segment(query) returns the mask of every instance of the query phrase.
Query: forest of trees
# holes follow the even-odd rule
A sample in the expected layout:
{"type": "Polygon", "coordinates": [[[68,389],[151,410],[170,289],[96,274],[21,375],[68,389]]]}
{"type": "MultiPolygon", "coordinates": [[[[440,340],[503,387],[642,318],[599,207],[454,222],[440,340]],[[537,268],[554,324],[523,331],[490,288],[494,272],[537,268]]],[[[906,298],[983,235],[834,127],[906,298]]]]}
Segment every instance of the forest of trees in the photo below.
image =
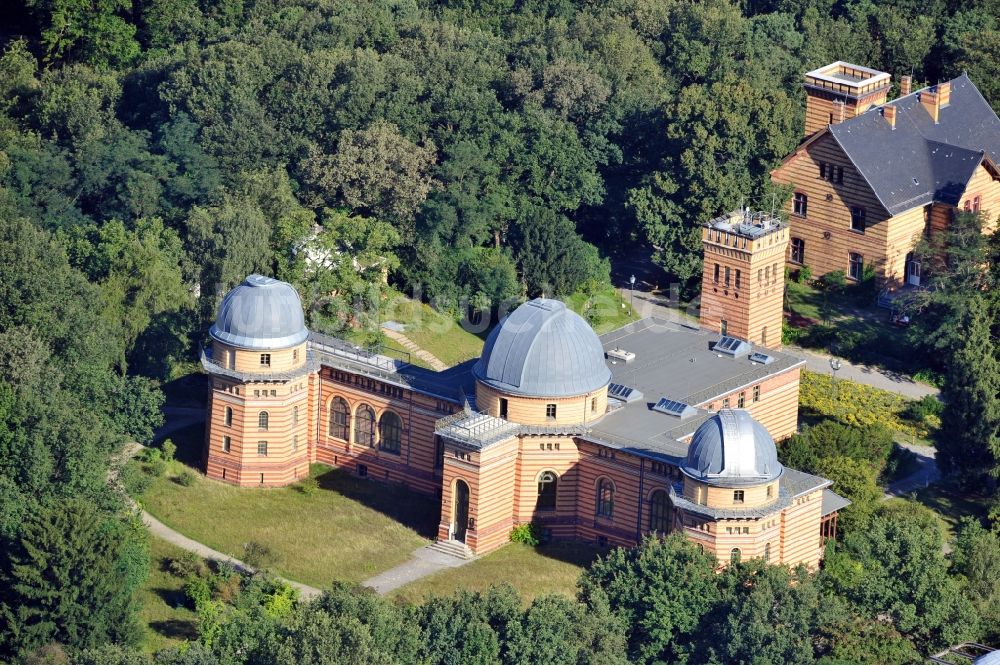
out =
{"type": "MultiPolygon", "coordinates": [[[[340,0],[24,0],[0,8],[0,590],[0,663],[67,652],[76,663],[140,663],[135,598],[149,567],[147,535],[106,479],[113,458],[128,440],[147,442],[162,421],[158,383],[191,358],[220,295],[252,271],[290,280],[304,296],[311,326],[335,330],[352,320],[352,308],[379,300],[382,280],[449,304],[465,297],[482,306],[543,293],[564,295],[608,282],[610,256],[626,248],[645,248],[670,277],[688,282],[700,267],[696,225],[728,207],[781,200],[767,172],[800,139],[804,101],[799,78],[807,70],[840,58],[934,83],[966,70],[995,107],[1000,99],[1000,5],[995,1],[766,0],[736,4],[723,0],[479,1],[340,0]]],[[[715,577],[704,557],[675,537],[609,555],[581,578],[579,599],[541,597],[525,608],[507,591],[461,595],[407,608],[339,586],[317,604],[277,602],[267,580],[243,580],[246,590],[215,619],[205,616],[198,645],[158,655],[162,663],[337,662],[613,662],[906,663],[930,648],[967,638],[996,639],[1000,552],[995,534],[966,524],[950,559],[941,554],[939,527],[920,516],[873,509],[861,515],[818,577],[752,562],[715,577]]],[[[942,270],[936,300],[927,303],[925,351],[954,357],[944,424],[952,447],[941,450],[946,467],[983,474],[1000,460],[995,280],[974,270],[993,248],[967,242],[965,255],[930,247],[925,250],[972,272],[942,270]]],[[[871,488],[859,474],[857,496],[871,488]]]]}

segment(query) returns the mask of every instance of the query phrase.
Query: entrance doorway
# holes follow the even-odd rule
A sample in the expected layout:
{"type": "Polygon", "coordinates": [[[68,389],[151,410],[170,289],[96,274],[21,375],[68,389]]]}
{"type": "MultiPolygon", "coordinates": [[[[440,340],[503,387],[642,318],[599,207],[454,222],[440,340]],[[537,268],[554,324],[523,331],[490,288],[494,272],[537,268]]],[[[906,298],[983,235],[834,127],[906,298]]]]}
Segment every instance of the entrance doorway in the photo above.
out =
{"type": "Polygon", "coordinates": [[[453,538],[461,542],[465,542],[468,525],[469,503],[469,487],[467,483],[462,480],[456,480],[453,501],[453,517],[452,530],[453,538]]]}
{"type": "Polygon", "coordinates": [[[919,261],[916,261],[913,252],[907,254],[905,263],[906,281],[907,285],[920,286],[921,268],[919,261]]]}

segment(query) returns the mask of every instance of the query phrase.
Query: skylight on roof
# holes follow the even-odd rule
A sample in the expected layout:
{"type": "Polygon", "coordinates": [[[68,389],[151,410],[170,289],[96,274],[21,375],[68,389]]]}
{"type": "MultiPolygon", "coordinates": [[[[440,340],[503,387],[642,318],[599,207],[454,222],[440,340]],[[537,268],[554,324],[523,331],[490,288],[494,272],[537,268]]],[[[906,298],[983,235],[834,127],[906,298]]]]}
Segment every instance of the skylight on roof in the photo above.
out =
{"type": "Polygon", "coordinates": [[[688,417],[697,413],[696,409],[685,403],[663,397],[651,408],[656,411],[672,416],[680,418],[688,417]]]}
{"type": "Polygon", "coordinates": [[[723,336],[715,345],[713,350],[722,353],[736,357],[737,356],[750,354],[751,349],[750,344],[744,340],[735,337],[727,336],[723,336]]]}
{"type": "Polygon", "coordinates": [[[611,383],[608,388],[608,393],[610,397],[626,402],[633,402],[642,399],[643,395],[639,390],[621,384],[611,383]]]}

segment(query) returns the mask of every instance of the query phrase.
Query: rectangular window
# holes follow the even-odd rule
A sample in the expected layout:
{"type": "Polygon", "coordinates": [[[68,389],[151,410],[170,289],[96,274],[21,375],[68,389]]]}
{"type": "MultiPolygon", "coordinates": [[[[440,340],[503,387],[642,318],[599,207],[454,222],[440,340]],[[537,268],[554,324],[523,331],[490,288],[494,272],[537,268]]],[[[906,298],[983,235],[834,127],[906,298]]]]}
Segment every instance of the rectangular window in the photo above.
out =
{"type": "Polygon", "coordinates": [[[836,166],[835,169],[834,181],[838,184],[843,184],[843,166],[836,166]]]}
{"type": "Polygon", "coordinates": [[[981,196],[978,195],[972,198],[972,212],[979,212],[981,208],[981,196]]]}
{"type": "Polygon", "coordinates": [[[851,207],[851,230],[856,232],[863,233],[865,232],[865,209],[862,207],[851,207]]]}
{"type": "Polygon", "coordinates": [[[731,269],[728,265],[725,268],[725,279],[724,283],[726,287],[729,287],[731,282],[731,269]]]}
{"type": "Polygon", "coordinates": [[[772,498],[773,496],[773,485],[768,485],[766,489],[766,497],[768,498],[772,498]]]}
{"type": "Polygon", "coordinates": [[[722,408],[725,409],[729,409],[730,407],[730,398],[725,398],[724,400],[723,398],[722,408]]]}
{"type": "Polygon", "coordinates": [[[714,268],[714,282],[718,284],[720,277],[720,265],[717,263],[715,263],[714,268]]]}
{"type": "Polygon", "coordinates": [[[593,414],[597,411],[597,398],[591,398],[591,407],[590,409],[593,414]]]}
{"type": "Polygon", "coordinates": [[[740,392],[738,396],[738,408],[742,409],[743,408],[745,407],[745,392],[740,392]]]}
{"type": "Polygon", "coordinates": [[[228,453],[231,451],[231,437],[227,436],[223,436],[222,448],[223,452],[228,453]]]}
{"type": "Polygon", "coordinates": [[[735,490],[733,496],[734,504],[740,504],[744,503],[744,490],[735,490]]]}
{"type": "Polygon", "coordinates": [[[826,180],[828,177],[828,164],[824,162],[819,162],[819,170],[820,178],[826,180]]]}
{"type": "Polygon", "coordinates": [[[292,440],[292,452],[297,451],[298,446],[297,435],[293,435],[292,440]]]}
{"type": "Polygon", "coordinates": [[[260,390],[254,390],[254,397],[259,397],[260,395],[260,390]]]}
{"type": "Polygon", "coordinates": [[[791,262],[799,264],[804,264],[805,241],[801,238],[791,238],[791,262]]]}
{"type": "Polygon", "coordinates": [[[858,253],[849,253],[849,277],[854,280],[861,281],[863,274],[863,256],[858,253]]]}
{"type": "Polygon", "coordinates": [[[505,398],[499,398],[499,417],[506,419],[508,416],[508,400],[505,398]]]}
{"type": "Polygon", "coordinates": [[[258,441],[257,450],[258,456],[267,456],[267,449],[268,445],[267,441],[258,441]]]}
{"type": "Polygon", "coordinates": [[[271,363],[271,354],[267,353],[262,353],[264,354],[260,354],[260,365],[269,367],[271,363]]]}
{"type": "Polygon", "coordinates": [[[439,469],[443,468],[444,462],[444,440],[439,436],[435,436],[435,459],[434,468],[439,469]]]}
{"type": "Polygon", "coordinates": [[[299,354],[299,350],[297,349],[293,349],[292,356],[293,362],[297,362],[298,360],[299,354]]]}
{"type": "Polygon", "coordinates": [[[722,336],[726,336],[727,334],[728,328],[728,324],[727,320],[722,320],[720,323],[720,332],[722,336]]]}
{"type": "Polygon", "coordinates": [[[556,419],[556,412],[557,404],[546,404],[546,417],[549,419],[556,419]]]}
{"type": "Polygon", "coordinates": [[[276,390],[270,390],[270,396],[272,397],[276,397],[276,390]]]}
{"type": "Polygon", "coordinates": [[[741,286],[741,270],[736,268],[735,273],[735,288],[740,290],[741,286]]]}
{"type": "Polygon", "coordinates": [[[760,398],[760,386],[753,386],[752,395],[752,402],[755,403],[759,402],[760,398]]]}
{"type": "Polygon", "coordinates": [[[804,193],[796,192],[793,198],[793,214],[803,217],[807,216],[808,197],[804,193]]]}

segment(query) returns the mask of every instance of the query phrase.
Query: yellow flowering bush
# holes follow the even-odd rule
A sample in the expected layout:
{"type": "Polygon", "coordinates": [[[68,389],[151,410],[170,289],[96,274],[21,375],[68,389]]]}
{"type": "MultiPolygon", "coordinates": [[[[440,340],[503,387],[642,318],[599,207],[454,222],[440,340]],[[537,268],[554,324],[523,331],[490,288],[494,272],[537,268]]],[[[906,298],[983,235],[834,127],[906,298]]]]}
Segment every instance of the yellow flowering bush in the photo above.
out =
{"type": "Polygon", "coordinates": [[[838,379],[833,386],[831,376],[803,370],[800,388],[800,406],[805,414],[834,418],[846,424],[860,427],[880,424],[895,432],[927,439],[930,433],[926,422],[918,423],[904,419],[902,415],[907,403],[906,399],[894,393],[844,379],[838,379]]]}

